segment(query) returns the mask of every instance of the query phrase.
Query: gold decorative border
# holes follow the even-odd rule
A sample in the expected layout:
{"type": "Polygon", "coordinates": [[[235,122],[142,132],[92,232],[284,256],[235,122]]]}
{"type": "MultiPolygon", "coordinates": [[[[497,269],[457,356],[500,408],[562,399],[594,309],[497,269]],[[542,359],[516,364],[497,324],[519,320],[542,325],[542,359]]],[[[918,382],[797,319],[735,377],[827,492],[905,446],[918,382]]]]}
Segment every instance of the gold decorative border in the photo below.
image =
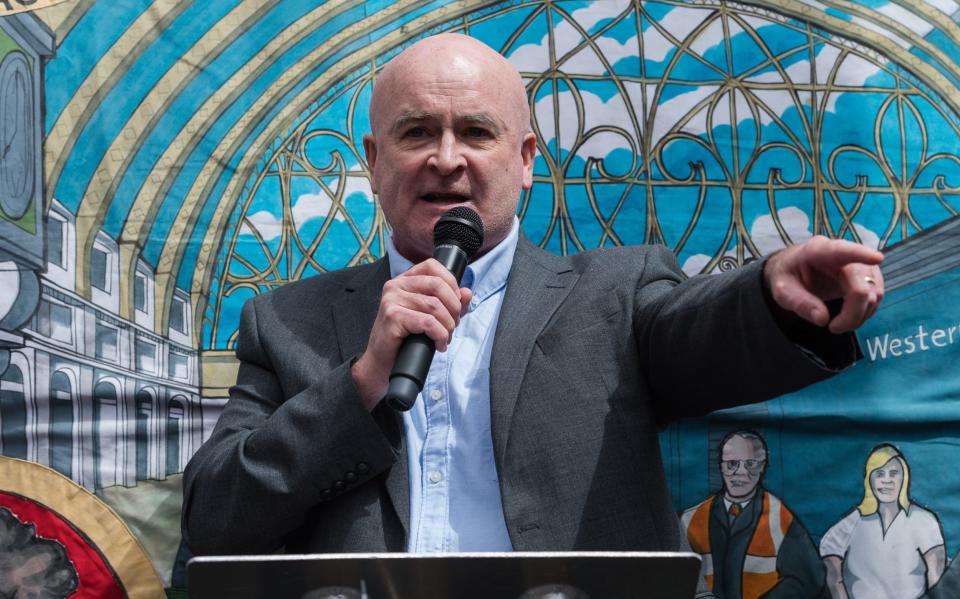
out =
{"type": "Polygon", "coordinates": [[[0,490],[18,494],[37,502],[61,516],[81,531],[102,554],[119,579],[130,599],[164,597],[163,585],[146,552],[124,522],[115,512],[88,490],[53,469],[36,463],[9,457],[0,457],[0,490]]]}
{"type": "Polygon", "coordinates": [[[54,5],[66,2],[68,0],[34,0],[28,4],[23,0],[7,0],[0,3],[0,17],[7,16],[23,12],[35,11],[40,9],[47,8],[54,5]]]}

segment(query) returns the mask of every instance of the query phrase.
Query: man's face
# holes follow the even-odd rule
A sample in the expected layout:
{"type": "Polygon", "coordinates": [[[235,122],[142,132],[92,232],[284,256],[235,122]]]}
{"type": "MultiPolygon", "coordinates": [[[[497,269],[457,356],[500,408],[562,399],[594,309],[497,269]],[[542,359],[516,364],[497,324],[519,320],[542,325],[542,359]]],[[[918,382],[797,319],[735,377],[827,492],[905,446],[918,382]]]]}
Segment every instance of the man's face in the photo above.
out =
{"type": "Polygon", "coordinates": [[[481,253],[496,245],[510,232],[521,188],[531,187],[535,140],[516,108],[517,89],[507,89],[508,84],[522,87],[515,73],[502,74],[503,64],[490,65],[473,56],[446,56],[439,53],[431,59],[397,69],[381,91],[387,99],[376,103],[378,114],[372,115],[373,134],[364,137],[364,145],[372,175],[372,185],[392,230],[394,246],[408,259],[418,262],[432,255],[434,225],[441,215],[454,206],[464,205],[476,210],[484,223],[485,237],[481,253]]]}
{"type": "Polygon", "coordinates": [[[884,503],[896,502],[900,494],[904,480],[904,475],[902,467],[897,458],[892,458],[884,465],[870,473],[870,479],[871,489],[879,502],[884,503]]]}
{"type": "Polygon", "coordinates": [[[729,499],[749,499],[755,491],[765,471],[766,457],[763,447],[751,440],[736,435],[727,440],[722,450],[720,467],[724,483],[725,491],[729,499]]]}

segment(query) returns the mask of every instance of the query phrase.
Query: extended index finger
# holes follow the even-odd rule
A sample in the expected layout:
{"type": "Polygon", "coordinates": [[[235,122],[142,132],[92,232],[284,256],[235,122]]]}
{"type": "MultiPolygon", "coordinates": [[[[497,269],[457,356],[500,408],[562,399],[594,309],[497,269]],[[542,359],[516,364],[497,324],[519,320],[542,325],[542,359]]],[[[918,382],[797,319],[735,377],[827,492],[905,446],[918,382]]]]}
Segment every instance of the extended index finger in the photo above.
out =
{"type": "Polygon", "coordinates": [[[820,266],[829,270],[837,270],[849,264],[858,263],[873,266],[881,264],[885,258],[881,252],[869,248],[860,244],[844,240],[830,240],[824,238],[822,242],[811,244],[809,249],[820,266]]]}

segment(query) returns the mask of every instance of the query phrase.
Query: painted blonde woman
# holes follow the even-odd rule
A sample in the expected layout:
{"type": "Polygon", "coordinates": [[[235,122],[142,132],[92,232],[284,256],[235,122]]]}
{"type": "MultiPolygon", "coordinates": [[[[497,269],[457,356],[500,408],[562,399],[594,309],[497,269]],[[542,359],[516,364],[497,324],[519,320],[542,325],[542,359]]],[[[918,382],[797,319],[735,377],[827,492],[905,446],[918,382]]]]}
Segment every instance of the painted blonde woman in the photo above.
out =
{"type": "Polygon", "coordinates": [[[899,450],[892,445],[882,444],[873,449],[865,464],[864,497],[859,505],[828,530],[820,543],[820,554],[825,563],[828,587],[834,599],[915,599],[936,583],[944,570],[946,554],[942,529],[938,517],[932,512],[911,501],[909,495],[910,474],[908,464],[899,450]]]}

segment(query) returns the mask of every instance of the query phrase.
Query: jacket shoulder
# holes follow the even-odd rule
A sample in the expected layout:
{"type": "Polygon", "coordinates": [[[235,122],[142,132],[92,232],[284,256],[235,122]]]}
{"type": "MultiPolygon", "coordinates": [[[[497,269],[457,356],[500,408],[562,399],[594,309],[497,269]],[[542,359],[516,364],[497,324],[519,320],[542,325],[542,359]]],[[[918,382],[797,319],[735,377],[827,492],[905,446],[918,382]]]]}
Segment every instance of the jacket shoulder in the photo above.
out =
{"type": "Polygon", "coordinates": [[[531,244],[529,251],[537,261],[542,263],[546,266],[561,270],[565,269],[580,272],[629,269],[635,271],[638,267],[650,262],[664,263],[675,265],[676,260],[672,252],[665,246],[658,244],[630,245],[591,249],[576,253],[563,256],[555,254],[531,244]]]}
{"type": "Polygon", "coordinates": [[[262,306],[269,305],[279,309],[301,309],[313,305],[304,302],[321,302],[331,299],[346,289],[353,289],[367,282],[378,275],[380,269],[387,267],[385,259],[381,259],[371,263],[354,266],[311,276],[307,278],[285,284],[258,295],[247,301],[262,306]]]}

